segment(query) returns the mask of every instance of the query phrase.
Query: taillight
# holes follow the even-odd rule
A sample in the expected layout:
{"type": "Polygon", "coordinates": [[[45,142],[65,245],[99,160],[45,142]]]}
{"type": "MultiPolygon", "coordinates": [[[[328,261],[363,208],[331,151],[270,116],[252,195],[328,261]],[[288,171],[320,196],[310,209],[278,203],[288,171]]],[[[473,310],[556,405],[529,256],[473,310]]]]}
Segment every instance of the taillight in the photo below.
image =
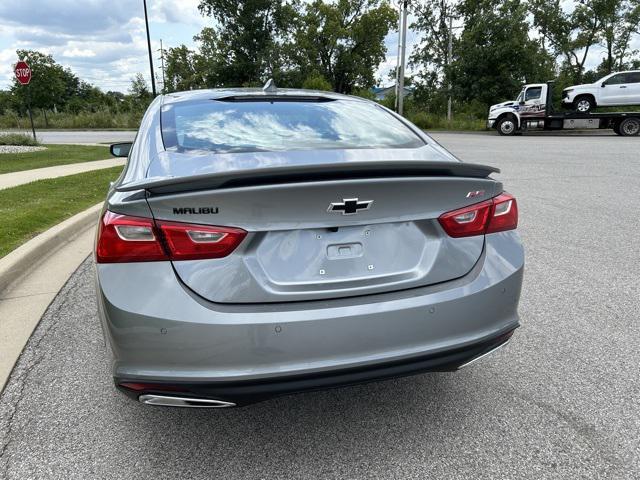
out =
{"type": "Polygon", "coordinates": [[[439,222],[448,235],[455,238],[488,234],[517,228],[518,218],[517,203],[515,197],[505,192],[492,199],[443,214],[439,217],[439,222]]]}
{"type": "Polygon", "coordinates": [[[219,227],[215,226],[195,225],[173,222],[157,221],[171,255],[171,260],[188,260],[225,257],[231,253],[240,243],[246,235],[245,231],[237,228],[219,227]]]}
{"type": "Polygon", "coordinates": [[[507,193],[503,193],[492,199],[493,203],[493,207],[486,233],[492,233],[514,229],[517,227],[518,221],[518,212],[517,203],[515,197],[507,193]]]}
{"type": "Polygon", "coordinates": [[[101,263],[141,262],[172,260],[189,260],[225,257],[231,253],[246,236],[246,231],[235,228],[196,225],[177,222],[154,221],[153,219],[123,215],[106,211],[100,223],[96,251],[96,262],[101,263]]]}
{"type": "Polygon", "coordinates": [[[96,251],[96,263],[142,262],[168,260],[168,257],[159,239],[152,219],[139,217],[128,216],[106,211],[100,223],[96,251]]]}

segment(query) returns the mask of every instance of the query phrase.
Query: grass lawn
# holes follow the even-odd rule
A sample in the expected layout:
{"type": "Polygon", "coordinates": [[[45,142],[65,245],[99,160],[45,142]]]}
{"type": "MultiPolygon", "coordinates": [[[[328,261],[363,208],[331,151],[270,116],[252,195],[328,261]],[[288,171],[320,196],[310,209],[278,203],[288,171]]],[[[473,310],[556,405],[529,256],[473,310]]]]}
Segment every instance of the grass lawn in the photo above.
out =
{"type": "Polygon", "coordinates": [[[122,166],[57,178],[42,180],[11,188],[0,190],[0,257],[4,256],[12,250],[40,233],[74,215],[104,200],[110,182],[116,179],[122,170],[122,166]]]}
{"type": "Polygon", "coordinates": [[[41,151],[21,153],[0,153],[0,174],[46,167],[58,165],[68,164],[107,159],[111,157],[109,151],[108,147],[96,146],[68,145],[46,145],[47,150],[41,151]]]}

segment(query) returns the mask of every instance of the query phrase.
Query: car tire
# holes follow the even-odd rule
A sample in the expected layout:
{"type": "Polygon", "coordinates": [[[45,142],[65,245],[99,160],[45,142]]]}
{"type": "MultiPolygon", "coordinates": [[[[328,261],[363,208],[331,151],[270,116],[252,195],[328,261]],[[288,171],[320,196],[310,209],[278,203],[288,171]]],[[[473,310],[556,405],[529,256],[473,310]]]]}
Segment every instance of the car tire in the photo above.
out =
{"type": "Polygon", "coordinates": [[[499,120],[496,126],[496,129],[500,135],[506,136],[510,136],[515,134],[517,130],[517,123],[516,119],[512,116],[505,116],[499,120]]]}
{"type": "Polygon", "coordinates": [[[630,117],[625,119],[620,122],[618,127],[619,135],[624,136],[638,136],[640,133],[640,117],[630,117]]]}
{"type": "Polygon", "coordinates": [[[578,96],[574,101],[573,105],[573,109],[578,113],[585,114],[591,112],[596,106],[595,101],[592,96],[584,95],[582,96],[578,96]]]}

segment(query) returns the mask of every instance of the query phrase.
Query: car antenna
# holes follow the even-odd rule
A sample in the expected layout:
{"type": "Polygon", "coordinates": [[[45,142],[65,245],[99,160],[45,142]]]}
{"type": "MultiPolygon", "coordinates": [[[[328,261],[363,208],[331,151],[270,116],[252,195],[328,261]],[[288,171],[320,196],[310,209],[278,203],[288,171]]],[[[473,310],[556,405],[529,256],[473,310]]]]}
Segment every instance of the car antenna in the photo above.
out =
{"type": "Polygon", "coordinates": [[[273,79],[271,77],[265,84],[262,90],[266,93],[272,94],[277,93],[277,88],[273,79]]]}

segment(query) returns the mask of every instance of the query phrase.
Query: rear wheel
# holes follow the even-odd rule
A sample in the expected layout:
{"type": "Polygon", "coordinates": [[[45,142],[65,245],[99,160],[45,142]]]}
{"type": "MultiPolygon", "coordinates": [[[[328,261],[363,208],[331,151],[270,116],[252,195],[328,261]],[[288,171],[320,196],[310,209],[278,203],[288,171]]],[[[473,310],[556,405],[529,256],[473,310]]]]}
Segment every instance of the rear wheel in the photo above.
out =
{"type": "Polygon", "coordinates": [[[515,134],[517,127],[516,120],[511,116],[507,116],[500,119],[496,127],[497,130],[500,135],[509,136],[515,134]]]}
{"type": "Polygon", "coordinates": [[[579,113],[588,113],[595,108],[595,100],[590,96],[578,96],[574,101],[574,110],[579,113]]]}
{"type": "Polygon", "coordinates": [[[622,121],[619,125],[618,130],[619,128],[619,134],[623,136],[636,136],[640,134],[640,118],[632,117],[631,118],[627,118],[622,121]]]}

